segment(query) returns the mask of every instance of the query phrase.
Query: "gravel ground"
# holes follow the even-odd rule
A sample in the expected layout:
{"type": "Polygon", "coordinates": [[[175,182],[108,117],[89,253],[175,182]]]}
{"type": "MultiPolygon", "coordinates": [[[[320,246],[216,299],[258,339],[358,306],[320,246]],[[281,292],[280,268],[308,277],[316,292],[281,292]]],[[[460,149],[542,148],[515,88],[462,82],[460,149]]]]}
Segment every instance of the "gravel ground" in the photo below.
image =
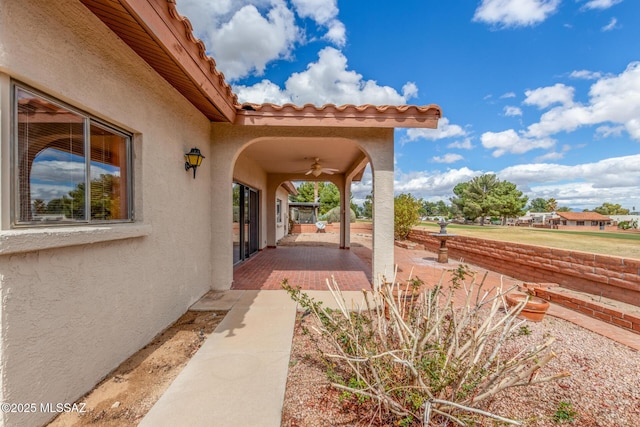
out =
{"type": "MultiPolygon", "coordinates": [[[[501,416],[522,421],[523,425],[541,427],[562,425],[616,427],[640,427],[640,353],[632,349],[569,322],[547,315],[541,323],[526,322],[531,334],[520,338],[523,345],[534,345],[545,341],[548,336],[557,338],[552,347],[557,356],[539,374],[544,375],[567,371],[572,375],[557,381],[528,387],[511,388],[496,397],[489,410],[501,416]],[[573,423],[554,419],[554,415],[562,408],[575,412],[573,423]]],[[[340,392],[332,388],[326,374],[326,367],[309,335],[304,335],[298,321],[295,331],[282,419],[282,427],[372,426],[381,427],[385,423],[372,423],[370,417],[358,407],[339,401],[340,392]]],[[[310,235],[292,237],[286,244],[316,244],[337,242],[337,237],[324,234],[310,235]]],[[[360,246],[370,248],[370,236],[356,235],[352,236],[352,251],[360,246]]],[[[483,425],[492,426],[504,425],[488,421],[483,425]]],[[[309,315],[303,319],[307,323],[313,321],[309,315]]]]}
{"type": "MultiPolygon", "coordinates": [[[[531,334],[520,338],[527,344],[541,343],[549,335],[557,338],[552,348],[557,355],[539,375],[568,371],[572,376],[554,382],[505,390],[502,395],[497,396],[490,409],[493,413],[522,421],[523,425],[540,427],[564,425],[618,427],[631,427],[640,425],[640,354],[636,351],[563,320],[548,316],[540,323],[526,322],[531,334]],[[563,407],[568,413],[575,411],[573,423],[554,419],[554,414],[563,407]]],[[[309,335],[303,334],[299,321],[296,326],[284,405],[282,426],[299,427],[353,426],[357,427],[391,425],[372,421],[367,413],[358,413],[359,408],[339,401],[340,392],[332,389],[326,374],[326,367],[309,335]]],[[[487,420],[486,426],[503,425],[487,420]]],[[[309,315],[302,320],[307,323],[314,321],[309,315]]]]}

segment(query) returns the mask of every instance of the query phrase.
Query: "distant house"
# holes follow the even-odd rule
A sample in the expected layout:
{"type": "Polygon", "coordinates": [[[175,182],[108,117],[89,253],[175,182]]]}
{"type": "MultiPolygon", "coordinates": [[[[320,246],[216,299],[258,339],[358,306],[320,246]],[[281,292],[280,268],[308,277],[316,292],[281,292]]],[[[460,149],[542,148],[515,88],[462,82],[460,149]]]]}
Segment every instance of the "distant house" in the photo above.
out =
{"type": "Polygon", "coordinates": [[[518,217],[515,221],[515,225],[520,226],[526,226],[541,227],[548,226],[551,219],[556,219],[558,218],[555,212],[532,212],[528,211],[524,216],[518,217]]]}
{"type": "Polygon", "coordinates": [[[548,220],[548,223],[552,225],[555,228],[577,228],[584,229],[588,228],[600,230],[604,230],[612,224],[612,220],[608,217],[595,212],[557,212],[555,217],[548,220]]]}

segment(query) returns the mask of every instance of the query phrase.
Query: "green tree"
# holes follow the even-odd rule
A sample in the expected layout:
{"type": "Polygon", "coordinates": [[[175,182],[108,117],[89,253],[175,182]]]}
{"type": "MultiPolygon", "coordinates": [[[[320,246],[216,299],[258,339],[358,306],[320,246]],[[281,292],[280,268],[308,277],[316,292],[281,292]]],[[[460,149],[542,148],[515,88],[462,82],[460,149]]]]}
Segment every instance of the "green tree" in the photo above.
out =
{"type": "Polygon", "coordinates": [[[487,195],[487,201],[490,206],[489,210],[489,214],[500,217],[503,225],[506,224],[506,218],[518,216],[522,213],[522,211],[528,200],[528,196],[523,196],[523,193],[517,189],[516,185],[508,181],[499,181],[498,185],[487,195]]]}
{"type": "Polygon", "coordinates": [[[600,206],[596,207],[593,211],[599,213],[603,215],[629,215],[629,209],[622,208],[621,204],[614,204],[606,202],[600,206]]]}
{"type": "Polygon", "coordinates": [[[467,195],[470,182],[465,182],[457,184],[452,191],[456,196],[451,198],[453,214],[462,215],[466,220],[475,221],[480,215],[480,209],[478,205],[471,202],[467,195]]]}
{"type": "Polygon", "coordinates": [[[373,193],[369,193],[365,198],[365,200],[363,203],[362,212],[362,216],[368,218],[372,218],[373,216],[372,212],[373,204],[373,193]]]}
{"type": "Polygon", "coordinates": [[[447,206],[443,200],[438,200],[440,201],[436,202],[436,207],[435,211],[436,215],[449,217],[451,216],[451,212],[449,207],[447,206]]]}
{"type": "Polygon", "coordinates": [[[550,212],[554,212],[557,210],[558,206],[557,202],[554,198],[550,198],[547,202],[547,210],[550,212]]]}
{"type": "Polygon", "coordinates": [[[542,198],[535,198],[530,201],[528,206],[528,210],[532,212],[548,212],[548,201],[542,198]]]}
{"type": "MultiPolygon", "coordinates": [[[[102,220],[116,219],[121,218],[120,211],[120,201],[116,194],[119,194],[117,188],[120,182],[120,178],[109,174],[101,174],[99,178],[93,179],[90,183],[90,209],[91,219],[102,220]]],[[[68,196],[64,194],[63,198],[53,199],[47,203],[45,211],[49,214],[63,214],[69,219],[76,219],[81,220],[85,219],[85,183],[79,183],[74,190],[69,191],[68,196]]]]}
{"type": "Polygon", "coordinates": [[[326,214],[330,209],[340,205],[340,193],[338,188],[333,183],[327,182],[304,182],[297,187],[298,195],[296,196],[290,196],[290,200],[296,202],[316,202],[320,203],[319,212],[320,215],[326,214]],[[317,184],[317,201],[315,197],[316,189],[317,184]]]}
{"type": "MultiPolygon", "coordinates": [[[[317,202],[314,198],[315,191],[315,187],[316,183],[312,182],[304,182],[297,187],[298,194],[296,196],[290,195],[290,201],[297,202],[317,202]]],[[[318,186],[321,184],[323,183],[319,183],[318,186]]]]}
{"type": "Polygon", "coordinates": [[[319,188],[319,200],[320,206],[319,211],[321,215],[326,213],[330,210],[336,207],[340,207],[340,192],[336,185],[332,183],[320,183],[319,188]]]}
{"type": "Polygon", "coordinates": [[[480,217],[480,224],[483,225],[486,217],[492,214],[494,200],[490,200],[490,193],[498,186],[499,182],[495,174],[486,174],[473,178],[470,182],[459,184],[454,188],[454,194],[459,197],[452,198],[452,202],[458,207],[466,219],[474,220],[480,217]]]}
{"type": "Polygon", "coordinates": [[[556,210],[556,212],[570,212],[573,210],[569,207],[563,206],[565,207],[558,207],[556,210]]]}
{"type": "Polygon", "coordinates": [[[394,232],[395,238],[399,240],[406,239],[411,229],[419,223],[420,217],[419,213],[422,206],[422,201],[409,194],[402,193],[394,198],[394,232]]]}
{"type": "Polygon", "coordinates": [[[45,214],[46,212],[47,206],[43,199],[34,199],[33,204],[34,213],[37,214],[45,214]]]}
{"type": "Polygon", "coordinates": [[[456,213],[462,214],[464,218],[473,221],[480,217],[480,225],[484,225],[485,218],[489,216],[500,216],[504,222],[508,216],[514,216],[518,215],[526,204],[528,198],[518,191],[515,184],[505,181],[500,181],[495,174],[486,174],[474,178],[467,182],[460,183],[454,187],[453,191],[456,197],[451,198],[452,206],[456,213]]]}

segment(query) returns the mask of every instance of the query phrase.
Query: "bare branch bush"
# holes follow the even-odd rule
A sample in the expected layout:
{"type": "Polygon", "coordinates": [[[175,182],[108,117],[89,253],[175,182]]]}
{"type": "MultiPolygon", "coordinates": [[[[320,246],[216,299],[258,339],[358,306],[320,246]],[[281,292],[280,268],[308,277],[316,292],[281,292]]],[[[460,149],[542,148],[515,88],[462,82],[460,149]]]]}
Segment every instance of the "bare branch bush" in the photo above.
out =
{"type": "Polygon", "coordinates": [[[495,394],[511,387],[532,385],[569,376],[567,372],[544,376],[538,375],[541,368],[556,356],[550,349],[554,337],[529,348],[518,344],[519,331],[525,321],[516,318],[527,301],[509,309],[503,296],[512,289],[503,290],[502,286],[489,290],[482,290],[486,276],[478,283],[468,267],[462,265],[453,271],[449,286],[443,286],[445,271],[436,286],[428,287],[417,277],[402,284],[389,281],[383,276],[375,283],[374,292],[363,290],[362,304],[350,309],[335,280],[326,280],[339,309],[330,309],[283,281],[282,286],[301,307],[318,319],[318,326],[311,328],[332,350],[322,352],[329,366],[340,366],[331,373],[332,386],[342,391],[342,398],[352,398],[357,403],[370,408],[370,416],[392,420],[402,426],[425,425],[472,425],[487,417],[506,423],[520,425],[516,422],[485,411],[495,394]],[[465,297],[464,304],[454,304],[456,292],[462,292],[465,297]]]}

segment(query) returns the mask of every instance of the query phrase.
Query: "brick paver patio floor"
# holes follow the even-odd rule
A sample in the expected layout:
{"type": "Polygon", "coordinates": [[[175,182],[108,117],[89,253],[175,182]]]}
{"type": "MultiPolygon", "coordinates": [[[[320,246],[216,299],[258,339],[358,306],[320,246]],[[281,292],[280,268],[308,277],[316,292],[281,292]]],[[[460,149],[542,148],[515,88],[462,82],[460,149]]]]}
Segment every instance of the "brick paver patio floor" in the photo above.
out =
{"type": "Polygon", "coordinates": [[[290,246],[283,246],[264,250],[234,269],[234,279],[232,289],[237,290],[257,289],[268,290],[276,290],[281,289],[281,283],[284,278],[293,286],[299,286],[305,290],[327,290],[326,280],[333,275],[343,290],[354,290],[371,289],[371,268],[360,258],[349,250],[341,250],[336,247],[290,246]]]}

